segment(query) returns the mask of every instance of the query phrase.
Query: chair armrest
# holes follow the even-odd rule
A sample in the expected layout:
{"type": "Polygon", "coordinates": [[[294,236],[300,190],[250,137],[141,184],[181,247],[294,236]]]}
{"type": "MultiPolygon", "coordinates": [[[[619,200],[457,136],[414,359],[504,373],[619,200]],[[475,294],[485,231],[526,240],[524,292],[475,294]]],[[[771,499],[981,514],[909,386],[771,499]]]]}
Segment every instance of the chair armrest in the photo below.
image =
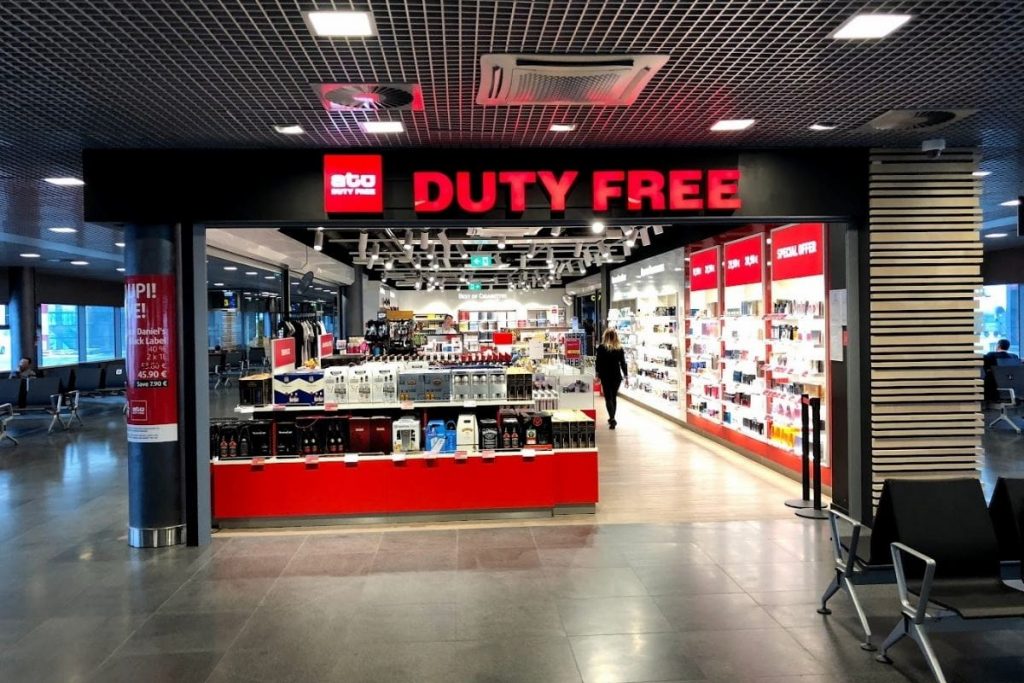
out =
{"type": "Polygon", "coordinates": [[[51,407],[58,411],[60,410],[63,404],[63,400],[64,398],[62,394],[58,393],[50,395],[51,407]]]}
{"type": "Polygon", "coordinates": [[[834,509],[829,509],[829,522],[831,529],[832,542],[834,558],[838,567],[844,571],[848,571],[856,561],[861,531],[863,527],[862,523],[834,509]],[[839,522],[844,522],[852,526],[852,532],[850,546],[845,554],[842,546],[839,526],[839,522]]]}
{"type": "Polygon", "coordinates": [[[0,413],[7,412],[9,417],[14,417],[16,414],[14,410],[14,407],[12,403],[4,403],[0,405],[0,413]]]}
{"type": "Polygon", "coordinates": [[[897,588],[901,603],[906,614],[913,617],[915,624],[922,624],[926,616],[926,611],[936,569],[936,561],[932,558],[901,543],[893,542],[891,548],[897,582],[897,588]],[[925,563],[925,572],[916,606],[911,603],[903,562],[905,554],[925,563]]]}
{"type": "Polygon", "coordinates": [[[1007,398],[1006,403],[1012,404],[1016,403],[1016,398],[1014,389],[1010,388],[997,388],[997,393],[1001,399],[1004,393],[1008,395],[1007,398]]]}

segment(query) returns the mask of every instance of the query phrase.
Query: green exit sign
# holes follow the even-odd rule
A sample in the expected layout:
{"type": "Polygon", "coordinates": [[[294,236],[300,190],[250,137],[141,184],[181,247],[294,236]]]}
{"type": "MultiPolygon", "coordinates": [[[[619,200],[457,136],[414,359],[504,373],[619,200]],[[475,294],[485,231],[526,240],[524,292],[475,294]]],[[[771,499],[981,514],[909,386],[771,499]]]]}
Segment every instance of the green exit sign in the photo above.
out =
{"type": "Polygon", "coordinates": [[[478,291],[482,289],[482,287],[481,283],[477,282],[472,282],[468,284],[468,290],[471,291],[478,291]]]}
{"type": "Polygon", "coordinates": [[[492,267],[494,263],[492,255],[470,255],[470,267],[477,268],[492,267]]]}

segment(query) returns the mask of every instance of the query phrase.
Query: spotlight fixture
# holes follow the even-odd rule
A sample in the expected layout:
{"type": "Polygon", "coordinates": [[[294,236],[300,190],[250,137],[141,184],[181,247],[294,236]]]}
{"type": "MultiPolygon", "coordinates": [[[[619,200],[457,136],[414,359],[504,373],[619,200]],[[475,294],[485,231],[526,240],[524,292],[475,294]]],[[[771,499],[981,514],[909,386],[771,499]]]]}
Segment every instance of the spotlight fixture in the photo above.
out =
{"type": "Polygon", "coordinates": [[[645,228],[640,229],[640,238],[642,246],[647,247],[651,245],[651,241],[649,231],[647,227],[643,227],[645,228]]]}
{"type": "Polygon", "coordinates": [[[323,250],[323,245],[324,239],[322,231],[318,230],[315,234],[313,249],[319,252],[323,250]]]}
{"type": "Polygon", "coordinates": [[[595,234],[600,234],[604,232],[605,228],[605,224],[600,221],[595,221],[591,223],[591,232],[595,234]]]}
{"type": "Polygon", "coordinates": [[[52,177],[48,178],[44,178],[44,181],[50,184],[69,187],[70,186],[81,186],[85,184],[83,180],[75,177],[52,177]]]}
{"type": "Polygon", "coordinates": [[[560,226],[556,226],[551,229],[551,235],[554,237],[558,237],[561,235],[562,229],[560,226]]]}
{"type": "Polygon", "coordinates": [[[420,249],[427,251],[430,247],[429,233],[426,231],[421,231],[420,236],[420,249]]]}
{"type": "Polygon", "coordinates": [[[809,130],[817,132],[828,131],[834,130],[837,126],[834,124],[830,124],[824,123],[820,124],[816,123],[809,126],[809,130]]]}
{"type": "Polygon", "coordinates": [[[582,254],[582,249],[583,245],[582,242],[577,242],[574,247],[574,257],[580,258],[582,254]]]}
{"type": "Polygon", "coordinates": [[[425,258],[429,261],[434,259],[434,255],[433,253],[428,251],[425,255],[425,258]]]}
{"type": "Polygon", "coordinates": [[[652,228],[655,235],[658,236],[662,235],[664,231],[663,226],[659,225],[654,225],[652,228]]]}
{"type": "Polygon", "coordinates": [[[412,239],[412,231],[406,231],[405,237],[405,241],[402,248],[408,251],[412,251],[414,247],[412,239]]]}
{"type": "Polygon", "coordinates": [[[373,246],[372,252],[370,256],[371,262],[376,260],[379,258],[380,244],[376,242],[373,246]]]}
{"type": "Polygon", "coordinates": [[[358,246],[359,256],[365,260],[368,243],[368,234],[365,232],[360,232],[359,237],[358,246]]]}
{"type": "Polygon", "coordinates": [[[576,123],[555,123],[550,125],[549,130],[551,132],[573,132],[576,128],[576,123]]]}
{"type": "Polygon", "coordinates": [[[414,284],[414,289],[419,290],[421,289],[422,285],[421,281],[417,280],[414,284]]]}
{"type": "Polygon", "coordinates": [[[385,270],[391,271],[394,267],[394,261],[393,259],[389,259],[389,260],[385,262],[385,270]]]}
{"type": "Polygon", "coordinates": [[[504,237],[503,237],[498,241],[497,245],[498,249],[505,249],[507,245],[506,241],[504,237]]]}
{"type": "Polygon", "coordinates": [[[434,262],[431,267],[434,271],[439,270],[440,265],[436,262],[434,262]]]}

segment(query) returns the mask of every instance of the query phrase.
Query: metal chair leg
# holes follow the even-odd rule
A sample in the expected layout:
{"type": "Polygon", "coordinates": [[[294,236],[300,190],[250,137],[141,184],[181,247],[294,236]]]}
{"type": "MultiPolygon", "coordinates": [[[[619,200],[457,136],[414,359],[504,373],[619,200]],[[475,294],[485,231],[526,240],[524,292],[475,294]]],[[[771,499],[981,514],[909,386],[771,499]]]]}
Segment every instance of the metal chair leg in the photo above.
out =
{"type": "Polygon", "coordinates": [[[6,427],[0,432],[0,443],[5,439],[9,439],[11,441],[17,446],[19,442],[14,437],[10,435],[6,427]]]}
{"type": "Polygon", "coordinates": [[[861,644],[861,649],[868,651],[873,651],[876,649],[872,642],[872,633],[865,613],[860,602],[855,589],[847,577],[843,576],[842,581],[846,591],[849,595],[853,604],[865,634],[864,640],[861,644]]]}
{"type": "Polygon", "coordinates": [[[946,679],[932,647],[929,635],[923,625],[917,624],[910,624],[910,628],[909,635],[919,646],[937,683],[946,683],[946,679]]]}
{"type": "Polygon", "coordinates": [[[827,615],[833,613],[827,606],[828,601],[840,590],[841,586],[840,581],[841,581],[842,573],[838,570],[836,570],[836,575],[832,580],[825,590],[821,598],[821,607],[816,611],[820,614],[827,615]]]}
{"type": "Polygon", "coordinates": [[[890,648],[908,635],[909,618],[902,614],[900,619],[883,643],[876,658],[877,661],[888,664],[892,663],[891,659],[887,654],[890,648]]]}
{"type": "Polygon", "coordinates": [[[1003,409],[1002,413],[989,423],[989,429],[1001,422],[1006,422],[1018,434],[1022,434],[1022,428],[1015,423],[1003,409]]]}

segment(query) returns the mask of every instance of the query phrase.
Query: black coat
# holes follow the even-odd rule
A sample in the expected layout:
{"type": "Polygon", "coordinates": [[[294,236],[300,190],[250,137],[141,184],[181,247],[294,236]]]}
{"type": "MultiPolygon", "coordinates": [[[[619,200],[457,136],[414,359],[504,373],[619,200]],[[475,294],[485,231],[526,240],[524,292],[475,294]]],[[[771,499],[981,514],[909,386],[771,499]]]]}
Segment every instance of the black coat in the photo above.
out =
{"type": "Polygon", "coordinates": [[[602,343],[596,350],[595,365],[596,373],[601,380],[602,384],[618,384],[627,377],[628,373],[624,352],[621,348],[617,349],[609,349],[602,343]]]}

